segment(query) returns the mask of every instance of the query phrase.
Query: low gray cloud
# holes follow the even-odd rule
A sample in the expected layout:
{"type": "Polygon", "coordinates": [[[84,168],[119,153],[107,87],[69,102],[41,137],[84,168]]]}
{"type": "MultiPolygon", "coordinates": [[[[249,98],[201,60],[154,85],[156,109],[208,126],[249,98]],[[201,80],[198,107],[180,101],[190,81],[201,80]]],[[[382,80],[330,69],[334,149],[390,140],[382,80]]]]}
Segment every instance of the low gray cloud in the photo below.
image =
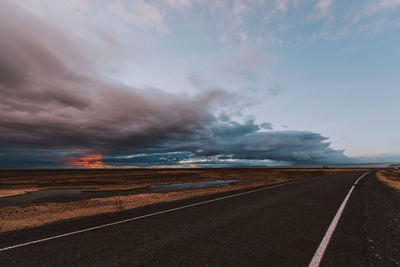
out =
{"type": "Polygon", "coordinates": [[[352,161],[344,155],[343,151],[331,149],[329,142],[325,142],[328,138],[324,137],[317,133],[302,131],[263,131],[261,127],[265,124],[255,124],[253,120],[249,120],[244,123],[239,123],[235,122],[225,123],[219,122],[211,127],[211,137],[205,140],[201,140],[187,144],[181,144],[178,148],[183,151],[190,151],[197,156],[203,157],[218,156],[223,156],[224,158],[238,160],[265,160],[282,161],[294,163],[322,163],[335,162],[335,163],[352,161]]]}
{"type": "Polygon", "coordinates": [[[192,157],[197,158],[217,157],[235,160],[266,160],[296,162],[341,162],[350,160],[343,155],[343,151],[333,150],[324,137],[316,133],[296,131],[272,131],[272,125],[267,122],[257,124],[252,118],[242,122],[232,121],[229,115],[219,116],[215,115],[221,104],[234,100],[221,88],[211,87],[191,96],[171,94],[158,90],[133,88],[105,79],[97,64],[96,51],[89,51],[90,44],[79,38],[45,23],[13,2],[9,1],[0,1],[0,110],[0,167],[64,166],[70,158],[96,153],[101,155],[104,162],[111,165],[136,164],[177,164],[192,157]],[[129,156],[137,154],[141,156],[129,156]]]}

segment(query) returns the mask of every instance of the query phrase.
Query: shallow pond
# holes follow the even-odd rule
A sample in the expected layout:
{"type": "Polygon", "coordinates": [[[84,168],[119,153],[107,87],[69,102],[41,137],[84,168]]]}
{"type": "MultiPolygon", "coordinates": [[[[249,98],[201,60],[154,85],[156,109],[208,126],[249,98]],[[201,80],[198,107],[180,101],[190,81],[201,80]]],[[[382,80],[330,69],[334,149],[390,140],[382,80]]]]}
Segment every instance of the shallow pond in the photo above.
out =
{"type": "Polygon", "coordinates": [[[221,187],[229,185],[231,183],[237,182],[240,180],[212,180],[208,181],[195,182],[179,183],[171,184],[157,185],[149,186],[148,189],[151,190],[176,190],[194,188],[216,187],[221,187]]]}
{"type": "Polygon", "coordinates": [[[30,192],[23,194],[13,196],[3,197],[0,198],[0,207],[8,206],[13,205],[20,205],[29,204],[33,202],[38,201],[45,199],[57,197],[72,196],[81,194],[88,189],[80,188],[64,188],[60,189],[48,189],[30,192]]]}
{"type": "Polygon", "coordinates": [[[53,202],[74,201],[93,198],[111,197],[117,195],[130,195],[140,193],[145,193],[151,190],[178,190],[194,188],[219,187],[226,186],[240,180],[210,180],[208,181],[192,182],[156,185],[132,190],[120,190],[98,191],[89,191],[94,188],[68,188],[48,189],[30,192],[18,195],[5,197],[0,197],[0,207],[36,204],[46,202],[53,202]]]}

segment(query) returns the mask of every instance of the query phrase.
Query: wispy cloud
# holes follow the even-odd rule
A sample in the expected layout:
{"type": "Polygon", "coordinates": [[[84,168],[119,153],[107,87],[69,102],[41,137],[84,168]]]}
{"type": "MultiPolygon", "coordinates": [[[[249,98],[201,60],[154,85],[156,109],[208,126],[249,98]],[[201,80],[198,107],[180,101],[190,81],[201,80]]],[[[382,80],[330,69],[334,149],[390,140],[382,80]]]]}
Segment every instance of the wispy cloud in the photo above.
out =
{"type": "Polygon", "coordinates": [[[134,26],[141,28],[153,28],[159,31],[165,30],[165,26],[163,20],[163,16],[158,6],[150,4],[143,0],[137,0],[132,2],[114,1],[110,2],[108,8],[112,14],[123,20],[127,23],[134,26]]]}
{"type": "Polygon", "coordinates": [[[309,16],[309,19],[312,20],[318,20],[323,19],[328,17],[331,7],[333,3],[333,0],[318,0],[315,5],[314,7],[315,13],[309,16]]]}
{"type": "Polygon", "coordinates": [[[169,5],[174,8],[179,8],[191,6],[191,1],[187,0],[165,0],[168,4],[169,5]]]}
{"type": "Polygon", "coordinates": [[[363,14],[367,16],[373,15],[379,12],[387,10],[392,10],[398,8],[400,8],[400,0],[377,0],[367,3],[364,9],[363,14]]]}
{"type": "Polygon", "coordinates": [[[276,9],[282,11],[287,11],[288,7],[288,0],[276,0],[276,9]]]}

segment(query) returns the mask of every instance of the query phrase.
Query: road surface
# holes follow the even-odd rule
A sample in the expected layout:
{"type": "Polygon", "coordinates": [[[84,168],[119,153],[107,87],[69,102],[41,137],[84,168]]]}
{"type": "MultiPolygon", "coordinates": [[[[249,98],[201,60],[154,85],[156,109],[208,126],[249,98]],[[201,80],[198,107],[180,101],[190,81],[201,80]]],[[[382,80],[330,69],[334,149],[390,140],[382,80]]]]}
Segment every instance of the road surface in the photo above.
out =
{"type": "MultiPolygon", "coordinates": [[[[9,233],[0,234],[0,248],[8,248],[12,246],[93,227],[100,226],[100,228],[0,251],[0,266],[192,266],[308,266],[317,250],[337,212],[356,180],[365,173],[360,171],[333,175],[326,175],[297,182],[276,186],[264,187],[257,191],[249,189],[160,204],[112,214],[100,215],[9,233]],[[137,217],[138,219],[104,227],[101,225],[137,217]]],[[[321,266],[366,266],[361,208],[363,204],[357,188],[363,185],[363,181],[375,175],[372,173],[365,176],[354,188],[322,259],[321,266]]]]}

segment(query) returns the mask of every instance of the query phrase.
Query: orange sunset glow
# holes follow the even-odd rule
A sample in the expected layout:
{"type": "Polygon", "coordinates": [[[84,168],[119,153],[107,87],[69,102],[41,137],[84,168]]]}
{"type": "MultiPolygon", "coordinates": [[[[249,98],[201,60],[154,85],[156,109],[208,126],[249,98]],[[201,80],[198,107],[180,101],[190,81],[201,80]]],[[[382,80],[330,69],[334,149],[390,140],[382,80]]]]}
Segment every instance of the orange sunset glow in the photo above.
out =
{"type": "Polygon", "coordinates": [[[95,168],[106,168],[111,166],[106,164],[105,164],[102,159],[102,155],[100,154],[89,154],[85,155],[79,156],[75,158],[69,158],[65,163],[70,165],[77,166],[82,166],[82,167],[94,169],[95,168]]]}

